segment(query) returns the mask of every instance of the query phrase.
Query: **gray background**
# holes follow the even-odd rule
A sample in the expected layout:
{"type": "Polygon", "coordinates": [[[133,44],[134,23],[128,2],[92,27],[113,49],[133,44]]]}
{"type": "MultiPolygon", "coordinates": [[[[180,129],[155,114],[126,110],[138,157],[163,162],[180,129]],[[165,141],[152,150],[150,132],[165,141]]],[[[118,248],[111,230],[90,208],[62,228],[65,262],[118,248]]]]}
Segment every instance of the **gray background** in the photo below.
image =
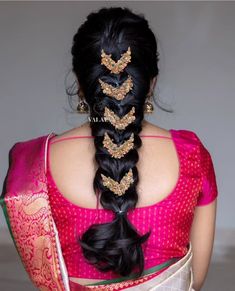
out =
{"type": "MultiPolygon", "coordinates": [[[[90,12],[102,6],[127,6],[132,8],[134,12],[143,13],[149,21],[150,25],[158,39],[160,58],[160,72],[156,92],[162,103],[168,105],[175,110],[173,114],[162,111],[155,106],[155,111],[152,117],[145,116],[147,120],[165,128],[188,129],[196,132],[210,152],[212,156],[216,173],[219,192],[216,240],[217,252],[227,255],[230,245],[234,248],[235,234],[235,217],[234,213],[235,197],[233,186],[235,157],[234,152],[235,136],[234,132],[235,112],[235,101],[234,97],[235,87],[234,75],[235,71],[235,2],[185,2],[111,1],[107,2],[97,1],[78,2],[0,2],[0,105],[1,167],[0,178],[2,182],[7,172],[7,157],[10,147],[17,141],[30,139],[53,131],[59,133],[87,121],[87,117],[70,112],[64,85],[65,76],[71,68],[71,56],[70,52],[73,36],[79,26],[90,12]]],[[[5,220],[0,210],[1,239],[5,242],[9,241],[5,220]]],[[[225,266],[216,264],[221,268],[225,266]]]]}

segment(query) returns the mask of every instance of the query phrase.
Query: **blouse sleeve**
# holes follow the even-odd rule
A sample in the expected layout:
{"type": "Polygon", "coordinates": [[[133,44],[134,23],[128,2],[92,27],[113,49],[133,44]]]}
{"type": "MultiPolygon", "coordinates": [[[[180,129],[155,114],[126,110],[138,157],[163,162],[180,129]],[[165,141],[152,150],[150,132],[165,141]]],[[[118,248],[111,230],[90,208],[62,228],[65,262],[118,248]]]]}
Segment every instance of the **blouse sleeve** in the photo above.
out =
{"type": "Polygon", "coordinates": [[[197,204],[197,206],[201,206],[206,205],[211,203],[217,198],[218,192],[216,177],[215,171],[211,155],[210,154],[206,147],[200,141],[200,152],[201,152],[200,156],[201,160],[202,178],[202,185],[199,194],[197,204]]]}

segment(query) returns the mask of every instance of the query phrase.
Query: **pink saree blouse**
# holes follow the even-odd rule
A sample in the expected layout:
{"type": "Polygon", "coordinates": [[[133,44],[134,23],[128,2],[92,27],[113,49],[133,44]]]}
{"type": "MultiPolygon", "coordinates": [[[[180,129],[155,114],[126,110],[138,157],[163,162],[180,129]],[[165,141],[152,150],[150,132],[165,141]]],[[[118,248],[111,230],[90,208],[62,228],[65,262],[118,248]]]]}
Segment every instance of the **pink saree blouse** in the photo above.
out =
{"type": "MultiPolygon", "coordinates": [[[[217,197],[217,189],[214,170],[212,160],[209,153],[195,133],[185,130],[170,130],[172,139],[174,143],[178,156],[180,166],[180,170],[178,180],[172,192],[163,200],[153,205],[136,208],[128,212],[128,218],[137,229],[144,235],[150,228],[152,232],[147,242],[143,245],[143,249],[145,260],[145,270],[173,258],[182,257],[187,253],[189,241],[189,235],[192,223],[195,207],[211,203],[217,197]]],[[[49,156],[50,148],[50,139],[48,143],[47,160],[47,168],[48,194],[53,216],[57,227],[61,244],[63,256],[66,264],[69,276],[74,277],[86,278],[107,279],[117,278],[118,276],[111,271],[104,273],[101,272],[87,262],[82,254],[80,245],[77,243],[77,239],[92,223],[105,223],[113,220],[114,216],[112,210],[98,209],[98,203],[96,209],[85,208],[75,205],[69,201],[60,193],[52,176],[50,170],[49,156]]],[[[159,136],[146,136],[142,135],[141,137],[145,137],[170,138],[159,136]]],[[[90,136],[83,136],[86,138],[93,138],[90,136]]],[[[54,142],[63,140],[68,138],[63,138],[54,142]]]]}

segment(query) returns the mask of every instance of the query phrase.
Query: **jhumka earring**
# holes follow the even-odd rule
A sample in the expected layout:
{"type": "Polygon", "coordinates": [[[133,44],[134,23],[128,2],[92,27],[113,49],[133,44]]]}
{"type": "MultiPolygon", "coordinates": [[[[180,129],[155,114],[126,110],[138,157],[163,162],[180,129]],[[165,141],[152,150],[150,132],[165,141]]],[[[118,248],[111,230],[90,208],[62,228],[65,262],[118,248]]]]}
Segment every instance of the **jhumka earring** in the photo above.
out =
{"type": "Polygon", "coordinates": [[[150,114],[153,113],[154,109],[154,107],[151,101],[149,100],[152,98],[153,94],[152,92],[149,96],[148,94],[148,99],[150,99],[146,101],[144,105],[144,113],[150,114]]]}
{"type": "Polygon", "coordinates": [[[84,97],[82,96],[81,98],[81,94],[78,93],[79,101],[77,107],[77,112],[82,114],[86,113],[85,114],[89,112],[89,108],[87,103],[83,100],[84,97]]]}

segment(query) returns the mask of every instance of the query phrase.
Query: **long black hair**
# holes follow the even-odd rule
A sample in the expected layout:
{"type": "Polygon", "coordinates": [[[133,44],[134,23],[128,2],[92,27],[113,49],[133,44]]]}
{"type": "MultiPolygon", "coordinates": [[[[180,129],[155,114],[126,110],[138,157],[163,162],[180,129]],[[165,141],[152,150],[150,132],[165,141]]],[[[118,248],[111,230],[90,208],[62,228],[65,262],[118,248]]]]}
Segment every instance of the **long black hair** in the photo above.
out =
{"type": "Polygon", "coordinates": [[[142,245],[149,237],[151,230],[144,235],[140,235],[134,225],[128,220],[127,213],[129,209],[135,208],[138,198],[136,187],[139,180],[136,164],[139,158],[137,149],[143,145],[139,134],[142,129],[142,121],[144,117],[144,104],[150,88],[150,82],[152,78],[158,75],[158,55],[156,38],[143,14],[134,14],[129,8],[113,7],[109,8],[102,8],[89,14],[86,20],[79,28],[73,38],[72,52],[72,69],[75,74],[90,110],[90,120],[99,120],[99,122],[90,122],[91,131],[94,138],[95,152],[95,160],[98,166],[93,183],[93,190],[101,192],[100,201],[103,208],[114,211],[115,215],[112,222],[91,225],[88,229],[78,240],[82,248],[83,254],[87,261],[103,272],[111,270],[122,276],[127,276],[132,273],[140,277],[144,269],[144,259],[142,245]],[[104,147],[102,142],[106,131],[116,144],[121,144],[134,133],[134,147],[123,157],[119,159],[114,159],[104,147]],[[101,48],[107,54],[111,54],[113,60],[117,61],[130,45],[131,51],[131,61],[120,74],[112,74],[101,62],[101,48]],[[102,184],[101,173],[119,182],[130,169],[132,169],[134,181],[122,196],[116,195],[102,184]],[[123,100],[117,100],[103,93],[98,79],[115,86],[120,86],[127,78],[129,74],[133,79],[133,87],[123,100]],[[117,130],[111,123],[104,120],[104,108],[107,107],[120,117],[124,116],[135,106],[135,120],[123,130],[117,130]],[[115,214],[119,210],[123,210],[123,215],[115,214]],[[132,272],[137,269],[137,273],[132,272]]]}

